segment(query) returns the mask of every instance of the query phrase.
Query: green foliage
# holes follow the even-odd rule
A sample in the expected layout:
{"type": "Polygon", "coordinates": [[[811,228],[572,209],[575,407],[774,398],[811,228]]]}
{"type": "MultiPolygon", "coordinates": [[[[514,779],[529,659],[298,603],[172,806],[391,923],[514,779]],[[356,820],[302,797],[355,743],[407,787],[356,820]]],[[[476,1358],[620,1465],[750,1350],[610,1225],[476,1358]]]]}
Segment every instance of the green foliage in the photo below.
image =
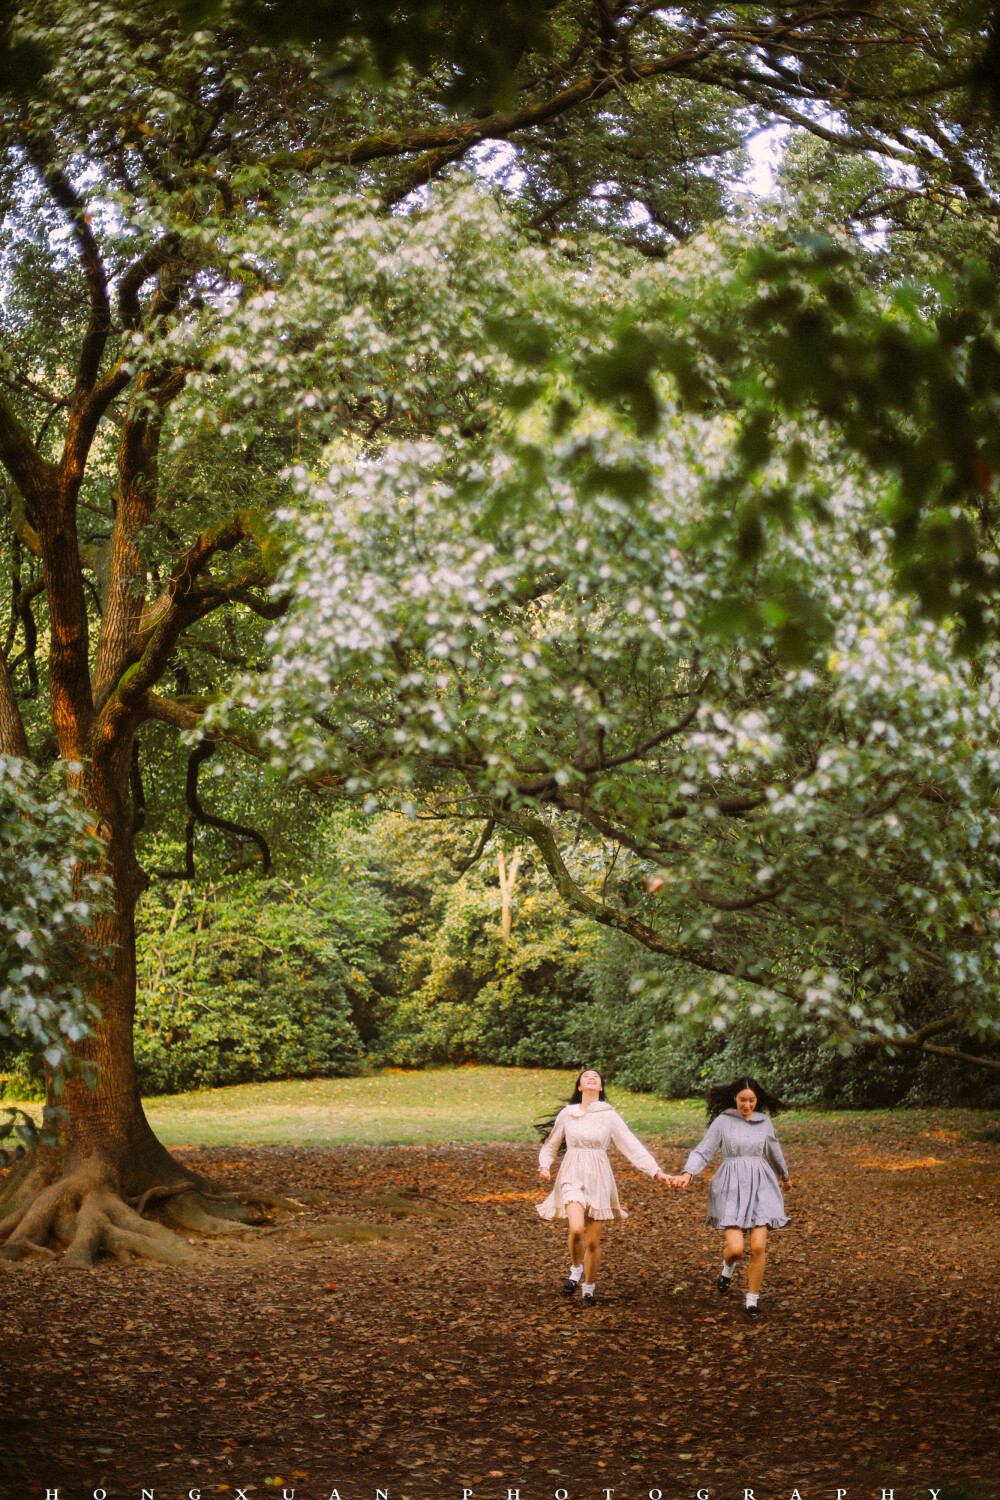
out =
{"type": "MultiPolygon", "coordinates": [[[[706,1024],[694,1027],[669,1019],[669,1006],[647,1004],[626,996],[616,1005],[596,1005],[585,1018],[593,1030],[595,1057],[603,1058],[608,1077],[636,1090],[648,1090],[672,1099],[702,1095],[708,1085],[747,1072],[769,1082],[789,1104],[802,1108],[874,1108],[960,1106],[987,1109],[1000,1105],[1000,1083],[960,1062],[932,1057],[860,1048],[845,1056],[813,1035],[792,1030],[777,1032],[768,1017],[753,1013],[751,1001],[742,1002],[723,1031],[706,1024]]],[[[966,1047],[976,1045],[968,1039],[961,1039],[966,1047]]]]}
{"type": "MultiPolygon", "coordinates": [[[[572,375],[622,347],[627,319],[594,318],[593,305],[639,308],[666,341],[674,309],[705,294],[718,308],[734,287],[734,236],[709,237],[659,267],[630,272],[596,256],[584,271],[512,243],[498,254],[505,223],[479,194],[436,199],[424,215],[390,227],[391,260],[376,259],[384,234],[377,220],[315,218],[318,250],[289,273],[288,299],[323,308],[329,345],[369,340],[373,356],[400,364],[400,398],[427,412],[444,324],[419,317],[412,267],[427,267],[433,308],[442,290],[429,268],[463,259],[463,322],[449,325],[441,399],[447,413],[462,372],[480,372],[483,434],[474,446],[446,422],[435,441],[388,442],[374,465],[343,449],[315,473],[295,471],[303,502],[313,506],[282,580],[296,604],[273,630],[270,668],[241,687],[240,703],[276,716],[271,738],[281,763],[303,774],[332,770],[355,795],[478,814],[535,845],[569,904],[710,975],[690,995],[691,1013],[733,1017],[737,982],[751,982],[783,1025],[813,1025],[842,1044],[902,1041],[916,977],[938,996],[939,1012],[985,1040],[996,1034],[1000,850],[995,793],[1000,767],[991,727],[1000,697],[1000,658],[957,661],[948,635],[892,597],[892,537],[879,522],[880,493],[818,432],[786,425],[779,444],[747,444],[740,424],[721,411],[692,412],[672,381],[658,379],[659,426],[649,433],[631,400],[587,399],[572,375]],[[597,902],[561,866],[562,852],[579,821],[622,849],[620,900],[597,902]],[[548,356],[528,373],[493,346],[490,332],[501,309],[531,308],[546,330],[548,356]],[[375,264],[382,294],[400,316],[380,322],[357,279],[375,264]],[[752,512],[763,530],[751,553],[738,544],[752,512]],[[720,513],[724,493],[742,497],[734,515],[720,513]],[[652,900],[643,882],[659,866],[659,894],[652,900]]],[[[240,309],[230,344],[255,368],[292,364],[260,307],[240,309]]]]}
{"type": "Polygon", "coordinates": [[[541,46],[547,38],[546,11],[533,0],[498,0],[485,7],[476,0],[408,0],[356,0],[350,5],[338,0],[283,0],[279,6],[268,0],[164,0],[164,8],[194,27],[239,22],[250,35],[273,45],[286,42],[313,43],[329,57],[336,76],[342,79],[364,69],[364,55],[359,56],[358,42],[365,44],[378,70],[389,75],[403,62],[419,70],[447,67],[450,74],[444,97],[480,109],[510,103],[514,69],[525,52],[541,46]]]}
{"type": "Polygon", "coordinates": [[[913,594],[932,619],[957,619],[966,650],[995,633],[1000,571],[994,545],[1000,450],[995,415],[1000,393],[1000,279],[984,264],[967,263],[956,277],[898,287],[886,298],[861,292],[849,249],[816,235],[790,254],[752,254],[748,269],[749,285],[758,289],[752,315],[767,373],[767,403],[743,415],[742,471],[746,482],[766,464],[780,412],[818,412],[844,446],[887,482],[882,511],[891,531],[891,555],[901,590],[913,594]]]}
{"type": "MultiPolygon", "coordinates": [[[[511,940],[502,942],[495,842],[488,845],[474,868],[458,877],[448,875],[449,861],[458,857],[454,832],[393,816],[377,817],[359,842],[393,921],[382,950],[385,966],[378,1046],[384,1061],[409,1067],[464,1061],[577,1069],[590,1061],[618,1085],[675,1099],[702,1095],[708,1083],[747,1069],[771,1080],[795,1106],[853,1108],[960,1104],[991,1108],[1000,1098],[1000,1086],[959,1062],[870,1048],[845,1053],[795,1024],[777,1026],[750,986],[739,986],[727,1026],[683,1016],[692,989],[690,971],[673,961],[644,954],[633,941],[562,909],[537,859],[526,855],[514,887],[511,940]]],[[[616,871],[607,869],[608,855],[580,843],[571,861],[580,882],[617,891],[616,871]]],[[[931,1014],[925,997],[910,995],[905,1012],[909,1025],[921,1025],[931,1014]]],[[[975,1038],[965,1037],[962,1047],[977,1049],[975,1038]]]]}
{"type": "Polygon", "coordinates": [[[447,891],[438,920],[406,943],[399,972],[399,994],[381,1036],[386,1060],[408,1066],[447,1061],[476,1061],[519,1066],[572,1067],[581,1049],[581,1012],[588,998],[582,975],[584,957],[599,935],[582,922],[567,922],[551,891],[534,889],[519,894],[516,935],[507,943],[501,937],[499,892],[465,876],[447,891]]]}
{"type": "Polygon", "coordinates": [[[368,1063],[378,1001],[371,979],[380,970],[375,948],[388,923],[379,901],[352,872],[332,870],[325,881],[243,878],[201,890],[182,882],[145,900],[139,908],[140,966],[135,1051],[143,1090],[155,1093],[281,1077],[342,1075],[359,1071],[368,1063]]]}
{"type": "MultiPolygon", "coordinates": [[[[783,229],[757,214],[754,256],[742,230],[688,237],[733,206],[750,126],[833,101],[852,166],[837,162],[855,233],[866,201],[909,234],[915,219],[884,206],[892,180],[875,155],[907,168],[907,193],[955,220],[989,221],[996,146],[975,120],[955,131],[956,66],[982,50],[990,18],[962,5],[884,6],[862,49],[856,7],[834,7],[793,37],[780,6],[739,17],[693,8],[554,6],[274,6],[251,0],[176,5],[19,3],[6,31],[33,98],[2,100],[4,462],[22,486],[60,456],[78,379],[67,351],[90,319],[100,434],[82,465],[77,637],[91,630],[95,681],[135,683],[152,662],[177,694],[137,705],[176,730],[213,727],[252,759],[209,799],[239,822],[239,794],[282,823],[255,756],[378,806],[489,820],[536,849],[568,903],[714,979],[680,1007],[734,1021],[751,983],[771,1010],[851,1041],[898,1042],[909,1021],[914,977],[985,1044],[997,1029],[996,658],[955,665],[947,638],[891,599],[900,576],[936,617],[957,606],[970,641],[987,636],[992,542],[970,532],[975,483],[992,482],[996,343],[990,272],[895,303],[875,293],[877,255],[848,266],[838,243],[819,235],[782,257],[783,229]],[[504,215],[482,188],[413,193],[491,132],[504,138],[514,211],[504,215]],[[239,558],[220,551],[189,572],[183,551],[252,509],[239,558]],[[509,85],[520,121],[446,121],[448,99],[496,100],[509,85]],[[357,85],[370,57],[411,66],[374,94],[357,85]],[[614,882],[594,878],[599,838],[621,860],[614,882]],[[567,129],[553,95],[585,105],[587,129],[567,129]],[[127,630],[101,593],[111,588],[134,600],[127,630]],[[104,278],[121,300],[99,306],[104,278]]],[[[207,939],[195,905],[142,931],[154,1085],[233,1070],[347,1067],[386,1021],[366,986],[378,967],[369,946],[345,978],[353,909],[332,940],[310,894],[301,943],[280,925],[299,897],[271,901],[241,950],[252,898],[213,892],[207,939]]],[[[441,933],[411,944],[420,980],[392,1023],[412,1057],[480,1045],[512,1058],[541,1045],[583,994],[582,958],[539,907],[534,949],[490,954],[483,893],[468,885],[440,908],[441,933]],[[518,1008],[538,996],[537,1023],[518,1008]]],[[[13,489],[4,502],[14,588],[5,652],[39,754],[52,729],[34,646],[47,629],[30,518],[13,489]]],[[[115,761],[123,843],[144,811],[129,765],[130,718],[115,761]]],[[[163,769],[162,730],[143,728],[137,774],[163,769]]],[[[179,802],[176,765],[149,798],[150,821],[179,802]]],[[[218,828],[198,840],[213,878],[222,864],[218,828]]]]}
{"type": "MultiPolygon", "coordinates": [[[[107,898],[107,883],[95,872],[103,852],[88,823],[87,816],[60,772],[43,775],[22,759],[0,756],[0,1068],[7,1066],[26,1049],[42,1056],[51,1068],[60,1069],[66,1061],[65,1045],[84,1037],[94,1016],[85,996],[89,965],[101,959],[95,936],[95,924],[107,898]]],[[[13,1070],[19,1080],[25,1072],[24,1063],[13,1070]]]]}

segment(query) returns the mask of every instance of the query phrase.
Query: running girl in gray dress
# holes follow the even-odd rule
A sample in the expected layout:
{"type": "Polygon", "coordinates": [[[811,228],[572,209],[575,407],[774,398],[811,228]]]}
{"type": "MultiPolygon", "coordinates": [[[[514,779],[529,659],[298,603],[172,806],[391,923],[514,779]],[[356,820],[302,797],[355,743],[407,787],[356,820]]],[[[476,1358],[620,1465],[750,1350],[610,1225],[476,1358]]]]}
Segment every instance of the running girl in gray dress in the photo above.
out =
{"type": "Polygon", "coordinates": [[[670,1178],[670,1185],[685,1189],[721,1148],[722,1160],[711,1181],[708,1202],[708,1224],[725,1232],[724,1259],[716,1284],[720,1293],[729,1292],[735,1268],[744,1251],[744,1231],[749,1231],[750,1257],[745,1305],[748,1316],[759,1317],[759,1296],[764,1275],[768,1229],[784,1227],[788,1222],[778,1176],[790,1187],[787,1167],[770,1117],[785,1106],[750,1076],[742,1076],[730,1084],[711,1087],[708,1096],[709,1127],[702,1140],[689,1155],[681,1173],[670,1178]]]}

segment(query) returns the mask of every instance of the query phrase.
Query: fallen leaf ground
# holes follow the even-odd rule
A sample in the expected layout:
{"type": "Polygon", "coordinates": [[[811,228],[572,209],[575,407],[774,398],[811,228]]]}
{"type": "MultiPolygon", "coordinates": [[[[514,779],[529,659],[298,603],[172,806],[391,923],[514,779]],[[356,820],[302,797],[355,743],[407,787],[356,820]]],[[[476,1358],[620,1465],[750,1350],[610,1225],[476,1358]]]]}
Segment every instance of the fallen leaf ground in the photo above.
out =
{"type": "MultiPolygon", "coordinates": [[[[715,1291],[721,1237],[704,1226],[705,1179],[684,1193],[662,1189],[621,1163],[617,1174],[630,1223],[608,1229],[596,1310],[563,1300],[564,1234],[538,1221],[535,1152],[511,1144],[325,1149],[186,1150],[183,1159],[223,1181],[264,1183],[310,1202],[249,1241],[202,1242],[192,1269],[103,1267],[93,1275],[33,1264],[3,1268],[3,1384],[0,1495],[28,1500],[59,1487],[59,1500],[129,1497],[260,1497],[294,1491],[298,1500],[375,1500],[376,1485],[394,1500],[459,1500],[465,1487],[479,1500],[547,1500],[563,1488],[572,1500],[646,1500],[692,1500],[701,1487],[715,1500],[778,1500],[876,1496],[993,1500],[999,1496],[997,1378],[999,1346],[996,1227],[1000,1146],[945,1127],[914,1132],[912,1115],[896,1130],[891,1119],[859,1140],[848,1117],[825,1133],[821,1118],[779,1130],[793,1174],[791,1228],[773,1236],[759,1324],[748,1323],[739,1296],[715,1291]]],[[[691,1142],[651,1141],[671,1169],[691,1142]]]]}

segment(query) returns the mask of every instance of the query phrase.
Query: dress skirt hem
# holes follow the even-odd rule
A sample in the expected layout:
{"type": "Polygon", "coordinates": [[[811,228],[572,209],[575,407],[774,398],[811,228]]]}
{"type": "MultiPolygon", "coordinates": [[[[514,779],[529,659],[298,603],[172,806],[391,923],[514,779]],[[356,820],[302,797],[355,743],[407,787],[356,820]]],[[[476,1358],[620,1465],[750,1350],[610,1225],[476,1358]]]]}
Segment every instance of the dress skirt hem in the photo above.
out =
{"type": "Polygon", "coordinates": [[[753,1228],[764,1227],[771,1229],[778,1229],[786,1227],[792,1222],[790,1216],[766,1220],[757,1219],[752,1222],[744,1223],[736,1223],[731,1220],[724,1222],[708,1215],[705,1222],[707,1226],[716,1230],[724,1230],[730,1228],[735,1228],[746,1231],[753,1228]]]}
{"type": "Polygon", "coordinates": [[[602,1221],[627,1220],[627,1213],[620,1204],[611,1165],[606,1152],[590,1149],[568,1147],[551,1192],[541,1204],[535,1205],[539,1216],[548,1221],[567,1219],[566,1204],[573,1201],[581,1203],[588,1218],[602,1221]]]}
{"type": "Polygon", "coordinates": [[[783,1228],[789,1224],[779,1183],[770,1165],[759,1156],[725,1156],[712,1178],[709,1188],[706,1223],[711,1227],[720,1230],[728,1228],[751,1229],[756,1227],[783,1228]]]}

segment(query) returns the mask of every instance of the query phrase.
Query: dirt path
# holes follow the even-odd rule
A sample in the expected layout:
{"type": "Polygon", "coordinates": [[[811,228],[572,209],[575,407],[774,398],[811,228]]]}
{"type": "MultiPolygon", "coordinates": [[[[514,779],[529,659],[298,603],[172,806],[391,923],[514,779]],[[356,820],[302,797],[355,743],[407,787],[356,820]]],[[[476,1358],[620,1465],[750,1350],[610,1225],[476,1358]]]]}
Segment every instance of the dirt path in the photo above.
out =
{"type": "MultiPolygon", "coordinates": [[[[704,1227],[705,1182],[670,1194],[622,1165],[617,1177],[631,1222],[608,1231],[596,1310],[563,1301],[564,1235],[537,1221],[533,1152],[509,1146],[324,1150],[189,1151],[183,1157],[223,1180],[259,1182],[319,1198],[252,1242],[205,1243],[194,1270],[108,1267],[89,1275],[39,1265],[4,1267],[0,1495],[27,1500],[58,1487],[60,1500],[139,1499],[144,1486],[161,1499],[294,1493],[298,1500],[372,1500],[379,1485],[395,1500],[507,1499],[546,1500],[565,1488],[571,1500],[642,1500],[658,1488],[664,1500],[693,1500],[700,1487],[715,1500],[778,1500],[881,1496],[996,1500],[997,1373],[1000,1350],[995,1230],[1000,1181],[1000,1148],[991,1144],[885,1135],[855,1146],[825,1145],[811,1129],[806,1140],[781,1133],[794,1173],[793,1228],[774,1236],[759,1324],[749,1324],[738,1297],[715,1292],[720,1237],[704,1227]],[[387,1238],[354,1241],[347,1215],[387,1238]]],[[[682,1159],[678,1144],[658,1143],[669,1168],[682,1159]]]]}

